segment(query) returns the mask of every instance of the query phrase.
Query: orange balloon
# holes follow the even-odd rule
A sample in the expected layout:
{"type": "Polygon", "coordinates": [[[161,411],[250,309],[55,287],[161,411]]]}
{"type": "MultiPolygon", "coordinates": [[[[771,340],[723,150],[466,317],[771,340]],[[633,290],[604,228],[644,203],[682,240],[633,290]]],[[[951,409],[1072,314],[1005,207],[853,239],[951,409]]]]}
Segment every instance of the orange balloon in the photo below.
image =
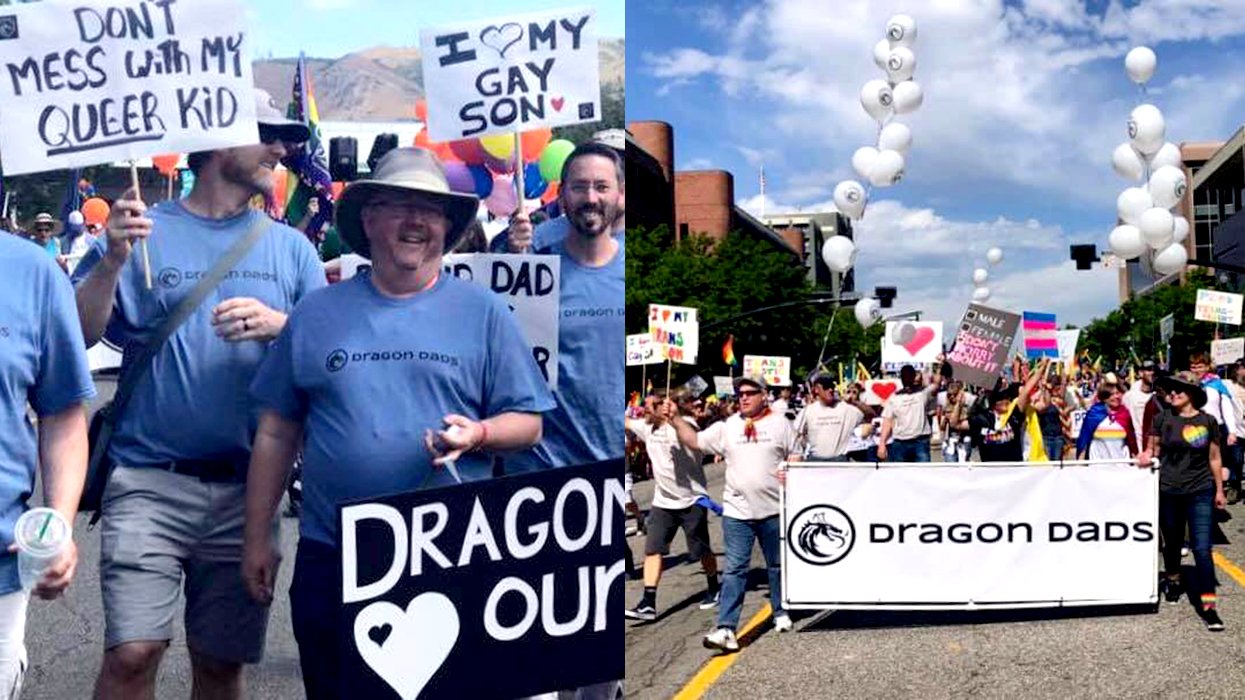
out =
{"type": "Polygon", "coordinates": [[[167,178],[172,177],[181,158],[180,154],[169,154],[165,155],[152,156],[152,161],[159,172],[167,178]]]}
{"type": "Polygon", "coordinates": [[[421,99],[416,102],[415,109],[416,118],[420,121],[426,123],[427,121],[427,103],[425,99],[421,99]]]}
{"type": "Polygon", "coordinates": [[[560,182],[548,183],[547,187],[541,198],[541,202],[545,204],[551,203],[558,197],[560,182]]]}
{"type": "Polygon", "coordinates": [[[447,143],[433,143],[430,145],[431,149],[443,163],[452,162],[461,162],[461,160],[452,150],[447,143]]]}
{"type": "Polygon", "coordinates": [[[552,140],[552,131],[549,127],[521,133],[521,143],[522,155],[524,162],[533,162],[539,160],[545,147],[552,140]]]}
{"type": "Polygon", "coordinates": [[[90,198],[83,203],[80,210],[83,216],[85,224],[90,225],[94,224],[103,225],[107,220],[110,210],[109,204],[104,200],[100,198],[90,198]]]}
{"type": "Polygon", "coordinates": [[[428,135],[428,131],[425,127],[415,136],[414,143],[415,146],[420,148],[431,149],[431,143],[428,135]]]}

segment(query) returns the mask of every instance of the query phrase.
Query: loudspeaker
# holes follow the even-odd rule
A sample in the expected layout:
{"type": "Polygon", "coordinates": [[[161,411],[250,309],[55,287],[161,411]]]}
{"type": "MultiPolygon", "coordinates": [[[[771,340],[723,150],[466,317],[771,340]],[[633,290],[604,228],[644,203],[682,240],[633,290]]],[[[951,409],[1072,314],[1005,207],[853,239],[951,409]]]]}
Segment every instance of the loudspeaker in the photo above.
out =
{"type": "Polygon", "coordinates": [[[391,133],[385,133],[377,136],[373,144],[367,160],[369,170],[375,170],[376,166],[380,159],[390,151],[398,147],[398,138],[397,134],[391,133]]]}
{"type": "Polygon", "coordinates": [[[330,140],[330,174],[333,181],[351,182],[357,179],[358,173],[358,153],[357,140],[352,137],[335,137],[330,140]]]}

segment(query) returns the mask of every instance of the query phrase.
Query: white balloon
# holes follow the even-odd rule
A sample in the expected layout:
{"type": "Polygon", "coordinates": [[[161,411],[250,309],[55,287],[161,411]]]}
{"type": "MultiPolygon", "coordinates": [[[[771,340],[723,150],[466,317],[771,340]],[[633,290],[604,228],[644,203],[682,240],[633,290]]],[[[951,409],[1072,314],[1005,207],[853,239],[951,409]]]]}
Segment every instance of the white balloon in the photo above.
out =
{"type": "Polygon", "coordinates": [[[888,39],[881,39],[875,46],[873,50],[873,58],[878,68],[885,71],[887,66],[887,61],[892,50],[888,39]]]}
{"type": "Polygon", "coordinates": [[[891,113],[893,105],[893,94],[890,86],[886,81],[878,79],[867,82],[862,88],[860,96],[862,106],[873,119],[880,121],[891,113]]]}
{"type": "Polygon", "coordinates": [[[1138,226],[1144,240],[1153,250],[1161,250],[1172,244],[1174,235],[1174,221],[1171,213],[1167,208],[1153,207],[1141,214],[1138,226]]]}
{"type": "Polygon", "coordinates": [[[822,256],[827,266],[833,271],[839,273],[845,273],[853,267],[857,252],[856,246],[852,240],[844,236],[837,235],[827,239],[823,245],[822,256]]]}
{"type": "Polygon", "coordinates": [[[1157,57],[1153,50],[1144,46],[1139,46],[1129,51],[1125,58],[1125,66],[1127,74],[1132,81],[1139,84],[1143,84],[1149,81],[1154,74],[1157,64],[1157,57]]]}
{"type": "Polygon", "coordinates": [[[1165,275],[1175,274],[1183,269],[1188,261],[1188,254],[1183,244],[1174,243],[1155,254],[1153,262],[1153,269],[1160,274],[1165,275]]]}
{"type": "Polygon", "coordinates": [[[892,46],[901,46],[910,47],[915,43],[917,36],[917,29],[915,20],[910,16],[903,14],[897,14],[888,20],[886,31],[886,37],[892,46]]]}
{"type": "Polygon", "coordinates": [[[834,190],[833,197],[836,206],[841,213],[851,219],[860,219],[863,215],[867,200],[867,195],[865,189],[859,182],[852,180],[847,180],[839,183],[834,190]]]}
{"type": "Polygon", "coordinates": [[[908,80],[913,76],[916,66],[916,57],[910,49],[901,46],[892,50],[887,60],[886,71],[891,83],[896,84],[908,80]]]}
{"type": "Polygon", "coordinates": [[[1002,249],[997,247],[992,247],[987,252],[987,261],[992,265],[998,265],[1003,261],[1004,257],[1002,249]]]}
{"type": "Polygon", "coordinates": [[[1183,216],[1178,214],[1173,216],[1174,223],[1173,232],[1173,242],[1178,243],[1182,243],[1187,237],[1190,230],[1188,220],[1183,216]]]}
{"type": "Polygon", "coordinates": [[[1117,199],[1117,211],[1119,219],[1129,224],[1138,225],[1142,214],[1147,210],[1153,207],[1153,202],[1147,189],[1137,187],[1130,187],[1121,192],[1117,199]]]}
{"type": "Polygon", "coordinates": [[[1183,169],[1183,160],[1181,152],[1178,146],[1170,142],[1165,142],[1156,153],[1148,157],[1148,161],[1153,171],[1165,166],[1171,166],[1183,169]]]}
{"type": "Polygon", "coordinates": [[[853,155],[851,160],[853,168],[860,178],[867,180],[874,164],[879,154],[878,149],[871,146],[865,146],[856,150],[853,155]]]}
{"type": "Polygon", "coordinates": [[[986,302],[990,297],[991,291],[986,287],[982,286],[974,289],[972,296],[973,301],[980,302],[986,302]]]}
{"type": "Polygon", "coordinates": [[[869,178],[870,183],[877,187],[887,187],[898,183],[904,175],[905,159],[900,153],[892,150],[882,150],[879,154],[870,171],[869,178]]]}
{"type": "Polygon", "coordinates": [[[67,223],[72,226],[82,226],[84,223],[84,215],[79,211],[74,210],[69,213],[67,219],[67,223]]]}
{"type": "Polygon", "coordinates": [[[912,137],[911,130],[907,125],[897,122],[892,122],[884,127],[879,135],[878,144],[878,150],[893,150],[905,156],[911,147],[912,137]]]}
{"type": "Polygon", "coordinates": [[[1109,245],[1113,253],[1122,258],[1127,260],[1136,258],[1147,251],[1147,245],[1137,227],[1130,224],[1124,224],[1114,228],[1109,237],[1109,245]]]}
{"type": "Polygon", "coordinates": [[[972,278],[975,285],[982,285],[987,281],[989,276],[987,270],[983,268],[978,268],[974,270],[972,278]]]}
{"type": "Polygon", "coordinates": [[[879,302],[873,298],[863,298],[855,304],[854,311],[855,318],[863,328],[867,328],[873,325],[881,319],[881,314],[879,302]]]}
{"type": "Polygon", "coordinates": [[[1146,155],[1156,154],[1165,142],[1165,120],[1160,110],[1152,104],[1142,104],[1132,110],[1127,124],[1129,137],[1132,145],[1140,152],[1146,155]]]}
{"type": "Polygon", "coordinates": [[[1125,142],[1116,147],[1112,154],[1112,165],[1115,172],[1126,179],[1134,182],[1140,180],[1144,174],[1145,162],[1142,156],[1132,147],[1130,142],[1125,142]]]}
{"type": "Polygon", "coordinates": [[[1149,191],[1155,206],[1170,209],[1184,199],[1187,190],[1187,180],[1182,169],[1172,166],[1164,166],[1154,171],[1149,180],[1149,191]]]}
{"type": "Polygon", "coordinates": [[[923,104],[923,90],[915,80],[906,80],[895,85],[892,92],[893,107],[896,114],[907,114],[915,111],[923,104]]]}

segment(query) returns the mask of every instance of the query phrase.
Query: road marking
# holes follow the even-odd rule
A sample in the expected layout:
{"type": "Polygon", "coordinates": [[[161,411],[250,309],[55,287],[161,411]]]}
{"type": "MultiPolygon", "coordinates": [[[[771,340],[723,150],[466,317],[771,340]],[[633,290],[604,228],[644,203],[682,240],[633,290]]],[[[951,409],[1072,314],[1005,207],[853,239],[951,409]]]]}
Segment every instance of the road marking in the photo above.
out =
{"type": "Polygon", "coordinates": [[[1234,563],[1218,552],[1214,552],[1213,555],[1214,562],[1230,576],[1241,586],[1245,588],[1245,572],[1234,563]]]}
{"type": "MultiPolygon", "coordinates": [[[[691,680],[674,696],[674,700],[699,700],[709,688],[728,668],[734,664],[743,649],[738,652],[718,655],[711,658],[691,680]]],[[[738,639],[744,639],[758,627],[770,619],[772,612],[770,604],[766,603],[760,611],[750,619],[738,635],[738,639]]]]}

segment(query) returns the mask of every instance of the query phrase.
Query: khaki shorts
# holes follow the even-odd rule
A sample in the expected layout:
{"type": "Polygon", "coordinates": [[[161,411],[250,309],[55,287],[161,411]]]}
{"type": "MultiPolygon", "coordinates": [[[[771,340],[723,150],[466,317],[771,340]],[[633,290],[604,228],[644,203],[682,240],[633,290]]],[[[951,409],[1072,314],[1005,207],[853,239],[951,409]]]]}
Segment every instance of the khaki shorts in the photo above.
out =
{"type": "MultiPolygon", "coordinates": [[[[230,663],[257,663],[262,659],[269,609],[250,598],[242,578],[241,567],[245,505],[245,483],[205,483],[196,478],[151,468],[133,468],[116,466],[103,495],[100,574],[105,617],[105,646],[107,650],[127,642],[172,640],[175,614],[184,585],[186,642],[191,650],[230,663]]],[[[274,522],[274,537],[279,536],[279,520],[274,522]]]]}

